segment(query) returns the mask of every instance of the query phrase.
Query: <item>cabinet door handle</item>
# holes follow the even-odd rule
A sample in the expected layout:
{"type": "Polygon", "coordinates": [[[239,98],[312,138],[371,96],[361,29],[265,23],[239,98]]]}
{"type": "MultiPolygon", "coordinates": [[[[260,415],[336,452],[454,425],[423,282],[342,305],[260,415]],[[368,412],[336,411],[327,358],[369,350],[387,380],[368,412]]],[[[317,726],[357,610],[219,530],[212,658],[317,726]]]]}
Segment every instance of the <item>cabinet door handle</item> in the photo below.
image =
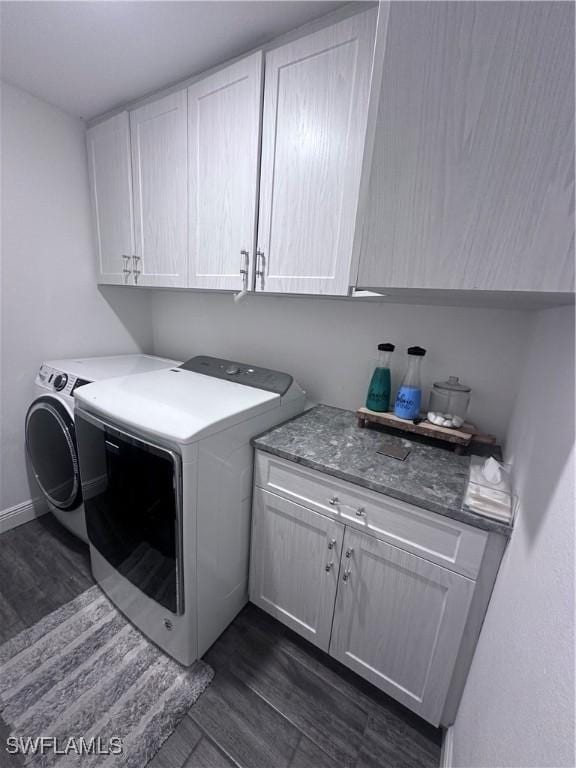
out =
{"type": "Polygon", "coordinates": [[[348,547],[345,552],[345,556],[347,560],[342,579],[344,582],[348,582],[351,572],[351,558],[354,551],[352,547],[348,547]]]}
{"type": "Polygon", "coordinates": [[[138,278],[141,272],[142,271],[138,269],[138,263],[140,259],[140,256],[134,255],[132,257],[133,265],[134,283],[137,284],[138,282],[138,278]]]}
{"type": "Polygon", "coordinates": [[[249,265],[249,252],[243,248],[240,252],[241,256],[241,263],[239,272],[242,277],[242,290],[247,291],[248,287],[249,265]]]}
{"type": "Polygon", "coordinates": [[[356,517],[366,517],[366,512],[364,507],[360,507],[356,508],[346,504],[341,504],[339,497],[335,495],[330,497],[328,501],[331,506],[341,505],[341,506],[349,509],[354,510],[356,517]]]}
{"type": "Polygon", "coordinates": [[[124,283],[127,284],[130,275],[132,271],[129,267],[130,256],[126,254],[122,254],[123,263],[123,267],[122,272],[124,275],[124,283]]]}
{"type": "MultiPolygon", "coordinates": [[[[333,538],[328,542],[328,550],[332,551],[333,552],[335,547],[337,543],[337,539],[333,538]]],[[[334,564],[333,561],[333,554],[330,562],[326,564],[325,569],[328,572],[332,569],[334,564]]]]}
{"type": "Polygon", "coordinates": [[[265,258],[263,250],[256,250],[256,267],[255,274],[257,278],[260,278],[260,289],[264,291],[265,279],[265,258]]]}

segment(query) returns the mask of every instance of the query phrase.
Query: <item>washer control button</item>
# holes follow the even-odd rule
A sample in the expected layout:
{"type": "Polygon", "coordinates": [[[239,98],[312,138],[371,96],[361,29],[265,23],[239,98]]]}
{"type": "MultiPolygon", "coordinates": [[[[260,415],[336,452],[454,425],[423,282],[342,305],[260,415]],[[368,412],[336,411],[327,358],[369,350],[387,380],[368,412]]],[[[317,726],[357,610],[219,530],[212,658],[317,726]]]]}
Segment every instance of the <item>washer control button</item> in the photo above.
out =
{"type": "Polygon", "coordinates": [[[238,374],[239,370],[240,369],[236,366],[230,366],[225,369],[225,373],[228,375],[234,375],[238,374]]]}
{"type": "Polygon", "coordinates": [[[67,374],[60,374],[55,377],[53,384],[55,390],[60,391],[64,389],[67,383],[68,379],[67,374]]]}

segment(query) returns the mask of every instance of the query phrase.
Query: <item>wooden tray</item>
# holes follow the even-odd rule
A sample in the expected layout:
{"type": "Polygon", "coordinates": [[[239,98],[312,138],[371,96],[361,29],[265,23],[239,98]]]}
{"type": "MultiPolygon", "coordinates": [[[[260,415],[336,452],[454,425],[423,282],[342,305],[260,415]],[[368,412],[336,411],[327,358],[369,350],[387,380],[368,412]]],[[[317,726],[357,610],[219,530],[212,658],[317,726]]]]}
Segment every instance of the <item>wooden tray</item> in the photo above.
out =
{"type": "Polygon", "coordinates": [[[365,407],[357,409],[358,423],[359,427],[365,427],[371,423],[378,424],[399,430],[447,442],[461,448],[467,447],[475,436],[475,426],[465,423],[461,429],[449,428],[435,425],[425,420],[418,424],[399,418],[390,412],[375,412],[365,407]]]}

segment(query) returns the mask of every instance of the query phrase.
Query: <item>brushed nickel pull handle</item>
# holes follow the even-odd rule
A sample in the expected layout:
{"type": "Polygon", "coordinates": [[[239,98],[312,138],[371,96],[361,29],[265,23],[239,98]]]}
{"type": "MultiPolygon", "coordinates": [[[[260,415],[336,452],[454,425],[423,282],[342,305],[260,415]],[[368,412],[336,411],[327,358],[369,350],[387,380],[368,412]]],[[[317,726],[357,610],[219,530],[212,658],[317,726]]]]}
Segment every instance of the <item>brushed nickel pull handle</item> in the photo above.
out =
{"type": "Polygon", "coordinates": [[[130,256],[126,254],[122,254],[123,263],[123,267],[122,272],[124,275],[124,283],[127,284],[129,277],[132,272],[129,268],[129,264],[130,256]]]}
{"type": "Polygon", "coordinates": [[[351,562],[350,558],[352,557],[354,551],[352,547],[348,547],[345,552],[345,556],[347,560],[345,568],[342,579],[344,582],[348,582],[351,572],[351,562]]]}
{"type": "Polygon", "coordinates": [[[265,258],[263,250],[256,250],[256,268],[255,272],[256,278],[260,278],[260,289],[264,291],[265,279],[265,258]]]}
{"type": "Polygon", "coordinates": [[[361,517],[366,517],[366,512],[365,508],[361,506],[356,508],[350,505],[340,502],[339,497],[334,495],[328,499],[330,506],[335,506],[339,505],[343,508],[351,510],[354,510],[356,516],[361,517]]]}
{"type": "Polygon", "coordinates": [[[138,269],[138,263],[141,257],[136,255],[132,256],[133,265],[134,283],[137,284],[138,282],[138,278],[142,271],[138,269]]]}
{"type": "Polygon", "coordinates": [[[240,252],[241,256],[241,263],[239,272],[242,277],[242,290],[247,291],[248,286],[249,264],[249,252],[243,248],[240,252]]]}
{"type": "MultiPolygon", "coordinates": [[[[335,547],[337,543],[337,539],[333,538],[328,542],[328,550],[332,551],[333,552],[335,547]]],[[[328,572],[332,569],[334,564],[333,561],[333,554],[330,562],[325,566],[325,570],[328,572]]]]}

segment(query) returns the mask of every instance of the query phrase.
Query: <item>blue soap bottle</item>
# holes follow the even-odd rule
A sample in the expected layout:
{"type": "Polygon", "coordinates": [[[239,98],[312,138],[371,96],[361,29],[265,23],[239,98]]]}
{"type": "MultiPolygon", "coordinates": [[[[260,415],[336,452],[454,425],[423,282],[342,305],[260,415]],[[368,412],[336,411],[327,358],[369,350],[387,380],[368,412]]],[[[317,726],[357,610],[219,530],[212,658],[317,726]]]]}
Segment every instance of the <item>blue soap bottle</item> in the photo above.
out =
{"type": "Polygon", "coordinates": [[[421,383],[421,362],[423,357],[426,353],[425,349],[416,346],[408,348],[408,367],[400,388],[397,394],[394,409],[394,414],[401,419],[412,420],[419,417],[421,409],[422,396],[421,383]]]}
{"type": "Polygon", "coordinates": [[[377,412],[385,412],[389,410],[390,406],[391,387],[390,358],[395,346],[389,343],[383,343],[378,345],[378,355],[377,364],[370,382],[366,403],[366,407],[377,412]]]}

